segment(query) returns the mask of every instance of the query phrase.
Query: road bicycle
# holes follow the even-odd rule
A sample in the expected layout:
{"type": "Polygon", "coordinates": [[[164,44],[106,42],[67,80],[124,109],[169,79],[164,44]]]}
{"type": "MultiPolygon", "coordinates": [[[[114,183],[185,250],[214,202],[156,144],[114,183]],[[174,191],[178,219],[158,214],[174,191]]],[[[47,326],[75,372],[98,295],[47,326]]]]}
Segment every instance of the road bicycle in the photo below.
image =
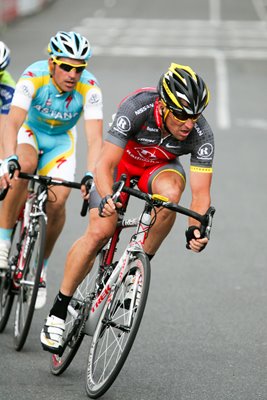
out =
{"type": "Polygon", "coordinates": [[[100,252],[97,264],[77,289],[68,307],[63,346],[59,354],[52,354],[50,361],[50,370],[55,375],[61,375],[70,364],[78,350],[85,335],[92,336],[87,362],[86,373],[86,392],[90,398],[98,398],[106,392],[115,380],[124,364],[135,339],[144,311],[148,294],[150,281],[150,262],[143,249],[143,244],[151,226],[155,221],[159,207],[167,208],[173,211],[196,219],[201,222],[201,235],[209,237],[215,208],[210,207],[206,214],[202,215],[176,204],[170,202],[163,196],[144,193],[134,188],[135,180],[131,181],[130,187],[125,187],[125,176],[115,185],[114,201],[119,198],[122,191],[126,194],[126,198],[123,202],[123,208],[118,211],[119,217],[117,227],[113,236],[100,252]],[[135,231],[119,261],[113,261],[121,231],[129,227],[135,227],[135,231]],[[125,217],[129,196],[133,196],[145,201],[144,208],[139,218],[130,219],[125,217]]]}
{"type": "MultiPolygon", "coordinates": [[[[48,200],[48,193],[52,191],[52,186],[62,186],[79,189],[81,187],[80,183],[54,179],[52,177],[20,172],[18,177],[29,180],[26,203],[22,209],[14,227],[11,239],[11,246],[8,263],[9,269],[0,276],[0,333],[3,332],[8,322],[14,300],[16,298],[14,326],[14,342],[15,348],[18,352],[23,348],[30,328],[32,319],[34,312],[38,289],[45,284],[41,278],[44,256],[47,218],[46,211],[46,204],[48,200]]],[[[5,193],[1,197],[2,200],[7,192],[5,189],[5,193]]]]}

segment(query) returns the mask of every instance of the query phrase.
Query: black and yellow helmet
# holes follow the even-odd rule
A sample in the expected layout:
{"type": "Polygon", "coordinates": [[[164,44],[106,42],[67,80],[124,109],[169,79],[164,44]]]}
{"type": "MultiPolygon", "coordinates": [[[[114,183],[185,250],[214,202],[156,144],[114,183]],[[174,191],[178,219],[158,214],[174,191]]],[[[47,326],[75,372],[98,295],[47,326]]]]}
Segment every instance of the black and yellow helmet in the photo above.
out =
{"type": "Polygon", "coordinates": [[[158,91],[161,99],[167,108],[178,114],[184,112],[189,115],[194,115],[202,113],[205,108],[208,104],[210,96],[208,88],[202,78],[198,75],[188,66],[180,65],[173,62],[166,73],[161,76],[158,86],[158,91]]]}

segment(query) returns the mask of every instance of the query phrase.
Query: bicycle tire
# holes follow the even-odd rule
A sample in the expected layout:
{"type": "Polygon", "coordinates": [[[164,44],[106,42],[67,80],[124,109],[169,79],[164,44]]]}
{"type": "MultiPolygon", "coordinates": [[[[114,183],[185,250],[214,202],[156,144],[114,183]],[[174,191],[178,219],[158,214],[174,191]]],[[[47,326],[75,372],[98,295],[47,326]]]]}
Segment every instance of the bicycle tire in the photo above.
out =
{"type": "Polygon", "coordinates": [[[12,282],[11,278],[6,275],[5,277],[1,277],[0,280],[0,332],[1,334],[4,330],[6,326],[10,316],[13,304],[14,298],[14,293],[12,293],[12,282]]]}
{"type": "Polygon", "coordinates": [[[34,313],[36,300],[40,283],[40,278],[43,265],[46,231],[46,222],[44,216],[40,214],[33,223],[34,225],[34,234],[30,236],[26,233],[23,244],[21,247],[21,256],[24,257],[25,261],[23,272],[23,276],[18,291],[16,305],[14,328],[14,340],[15,348],[18,352],[22,349],[26,341],[29,331],[34,313]],[[26,251],[25,246],[27,239],[29,242],[26,251]]]}
{"type": "MultiPolygon", "coordinates": [[[[85,335],[82,330],[83,326],[80,325],[75,328],[77,330],[75,334],[73,333],[74,325],[76,324],[76,320],[68,311],[67,316],[65,323],[65,329],[63,338],[64,348],[65,348],[62,354],[59,355],[55,354],[52,355],[50,361],[50,370],[53,375],[59,376],[68,368],[76,354],[82,342],[85,335]],[[68,336],[70,337],[67,343],[66,342],[68,336]]],[[[71,301],[71,304],[74,309],[78,309],[81,305],[86,295],[92,291],[91,288],[93,288],[96,277],[96,273],[93,269],[85,278],[79,286],[76,291],[71,301]]],[[[79,324],[82,324],[80,321],[79,324]]]]}
{"type": "MultiPolygon", "coordinates": [[[[13,304],[15,295],[12,280],[12,273],[10,269],[5,275],[1,276],[0,281],[0,333],[2,333],[6,326],[9,319],[13,304]]],[[[15,226],[12,233],[11,240],[11,245],[9,255],[9,260],[16,256],[15,255],[17,250],[17,244],[19,241],[21,234],[21,229],[22,225],[21,221],[18,221],[15,226]]]]}
{"type": "Polygon", "coordinates": [[[90,398],[97,398],[103,395],[110,387],[117,377],[127,358],[133,344],[141,322],[147,299],[150,282],[150,263],[147,256],[141,252],[135,255],[135,259],[131,261],[129,267],[130,269],[121,282],[117,283],[115,290],[105,305],[93,336],[88,356],[86,376],[86,392],[90,398]],[[138,289],[131,301],[131,305],[128,310],[125,308],[126,280],[129,275],[134,275],[135,284],[138,289]],[[127,318],[129,318],[131,308],[133,308],[130,325],[127,330],[125,325],[127,318]]]}

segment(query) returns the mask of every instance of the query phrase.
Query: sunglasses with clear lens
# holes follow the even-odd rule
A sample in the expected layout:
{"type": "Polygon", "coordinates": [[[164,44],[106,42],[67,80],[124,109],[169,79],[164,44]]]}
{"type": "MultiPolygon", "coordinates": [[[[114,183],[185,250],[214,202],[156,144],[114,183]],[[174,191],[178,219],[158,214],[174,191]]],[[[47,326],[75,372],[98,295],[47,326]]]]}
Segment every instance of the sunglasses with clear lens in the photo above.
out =
{"type": "Polygon", "coordinates": [[[76,70],[76,73],[80,73],[86,68],[87,64],[88,63],[82,64],[77,65],[68,63],[58,60],[54,58],[53,57],[53,62],[57,64],[60,68],[66,72],[69,72],[74,69],[76,70]]]}
{"type": "Polygon", "coordinates": [[[190,115],[184,112],[179,113],[175,113],[171,110],[170,110],[172,114],[174,119],[180,122],[185,122],[189,119],[190,119],[194,122],[196,122],[200,116],[201,114],[202,113],[190,115]]]}

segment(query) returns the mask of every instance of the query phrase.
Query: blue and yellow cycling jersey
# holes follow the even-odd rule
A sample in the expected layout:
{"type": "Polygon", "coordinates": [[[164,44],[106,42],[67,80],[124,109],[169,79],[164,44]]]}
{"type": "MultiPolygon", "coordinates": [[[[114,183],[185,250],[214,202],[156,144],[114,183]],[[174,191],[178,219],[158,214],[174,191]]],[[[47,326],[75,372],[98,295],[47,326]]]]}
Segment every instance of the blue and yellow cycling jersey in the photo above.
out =
{"type": "Polygon", "coordinates": [[[33,131],[50,135],[61,134],[71,129],[77,122],[83,110],[85,119],[103,119],[102,102],[102,94],[95,77],[88,71],[84,70],[74,90],[70,92],[61,92],[56,86],[51,78],[48,65],[48,60],[36,62],[29,66],[24,72],[17,83],[13,99],[12,104],[28,111],[26,123],[33,131]]]}
{"type": "Polygon", "coordinates": [[[10,73],[5,70],[5,71],[1,72],[0,75],[0,114],[8,114],[14,92],[15,86],[15,82],[11,76],[10,73]]]}

